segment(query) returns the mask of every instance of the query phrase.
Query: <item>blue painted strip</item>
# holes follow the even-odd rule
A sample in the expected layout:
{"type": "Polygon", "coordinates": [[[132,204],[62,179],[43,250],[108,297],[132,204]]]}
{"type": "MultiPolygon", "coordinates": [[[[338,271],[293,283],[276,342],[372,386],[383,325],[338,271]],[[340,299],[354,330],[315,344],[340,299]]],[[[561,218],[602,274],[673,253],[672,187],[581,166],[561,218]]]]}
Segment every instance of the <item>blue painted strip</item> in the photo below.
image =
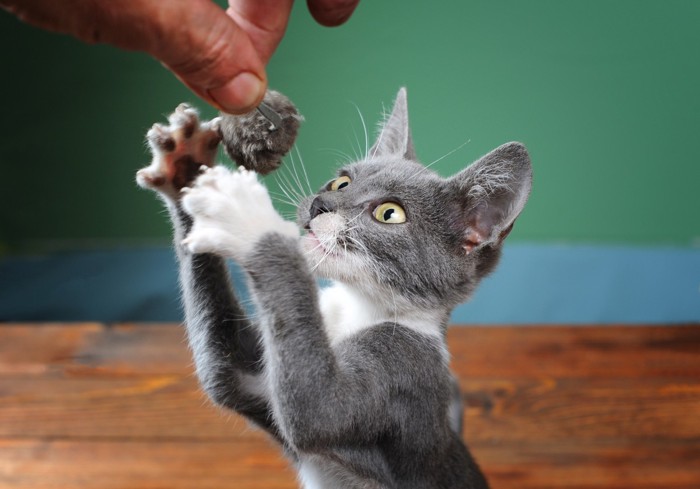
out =
{"type": "MultiPolygon", "coordinates": [[[[457,324],[524,324],[667,323],[700,322],[700,249],[540,245],[514,244],[506,247],[501,263],[495,273],[484,281],[472,300],[456,309],[451,320],[457,324]]],[[[40,257],[13,257],[0,260],[0,321],[180,321],[182,317],[178,294],[177,270],[172,251],[164,248],[61,253],[40,257]]],[[[240,274],[236,271],[236,282],[243,283],[240,274]]]]}
{"type": "Polygon", "coordinates": [[[544,323],[577,324],[619,323],[623,324],[700,322],[700,249],[690,249],[666,247],[634,247],[539,245],[516,244],[504,247],[502,260],[496,272],[482,282],[472,301],[457,308],[453,315],[453,322],[462,323],[539,324],[544,323]]]}
{"type": "Polygon", "coordinates": [[[0,262],[0,321],[95,321],[106,322],[129,321],[180,321],[182,316],[180,308],[177,273],[173,252],[167,248],[108,251],[69,252],[37,257],[21,257],[7,258],[0,262]]]}

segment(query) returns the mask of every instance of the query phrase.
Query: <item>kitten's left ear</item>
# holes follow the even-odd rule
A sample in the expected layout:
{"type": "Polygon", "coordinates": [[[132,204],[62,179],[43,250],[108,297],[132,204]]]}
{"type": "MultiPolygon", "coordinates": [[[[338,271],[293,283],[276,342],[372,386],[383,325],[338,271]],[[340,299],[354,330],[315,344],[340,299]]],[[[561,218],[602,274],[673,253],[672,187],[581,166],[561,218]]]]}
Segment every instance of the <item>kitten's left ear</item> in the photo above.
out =
{"type": "Polygon", "coordinates": [[[514,222],[522,210],[530,193],[532,181],[532,170],[529,156],[524,146],[516,141],[503,145],[484,156],[448,181],[451,191],[456,193],[459,206],[453,221],[463,235],[462,246],[468,253],[477,247],[490,243],[500,244],[511,230],[514,222]]]}
{"type": "Polygon", "coordinates": [[[377,156],[400,156],[406,159],[412,160],[416,160],[416,155],[414,150],[409,126],[406,89],[403,86],[399,91],[395,100],[392,112],[382,126],[377,140],[370,150],[367,156],[371,158],[377,156]]]}

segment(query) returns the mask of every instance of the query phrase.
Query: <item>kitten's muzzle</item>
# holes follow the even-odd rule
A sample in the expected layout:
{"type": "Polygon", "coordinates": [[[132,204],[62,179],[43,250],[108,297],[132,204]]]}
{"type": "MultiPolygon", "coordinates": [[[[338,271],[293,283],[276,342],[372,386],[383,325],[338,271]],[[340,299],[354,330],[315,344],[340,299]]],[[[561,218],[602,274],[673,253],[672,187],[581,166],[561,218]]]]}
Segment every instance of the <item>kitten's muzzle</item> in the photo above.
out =
{"type": "Polygon", "coordinates": [[[322,196],[317,196],[313,201],[310,208],[309,212],[310,216],[310,220],[312,220],[319,215],[330,212],[334,212],[335,210],[334,206],[329,202],[325,200],[322,196]]]}

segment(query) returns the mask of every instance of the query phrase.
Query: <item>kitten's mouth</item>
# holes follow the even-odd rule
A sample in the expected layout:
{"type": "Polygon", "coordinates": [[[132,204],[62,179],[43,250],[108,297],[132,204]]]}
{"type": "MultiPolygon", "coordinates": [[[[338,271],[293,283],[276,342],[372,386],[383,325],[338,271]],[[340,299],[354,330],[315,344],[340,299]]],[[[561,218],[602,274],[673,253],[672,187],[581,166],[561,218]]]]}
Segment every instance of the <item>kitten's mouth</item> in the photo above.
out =
{"type": "Polygon", "coordinates": [[[343,249],[348,248],[340,237],[345,226],[345,222],[343,218],[335,213],[322,213],[311,220],[304,226],[307,232],[305,242],[307,253],[314,254],[321,254],[325,258],[330,256],[335,257],[341,256],[343,249]]]}
{"type": "Polygon", "coordinates": [[[325,256],[339,256],[337,245],[333,246],[332,244],[327,241],[323,240],[316,235],[310,228],[307,233],[306,237],[309,243],[309,252],[314,252],[318,251],[325,256]]]}

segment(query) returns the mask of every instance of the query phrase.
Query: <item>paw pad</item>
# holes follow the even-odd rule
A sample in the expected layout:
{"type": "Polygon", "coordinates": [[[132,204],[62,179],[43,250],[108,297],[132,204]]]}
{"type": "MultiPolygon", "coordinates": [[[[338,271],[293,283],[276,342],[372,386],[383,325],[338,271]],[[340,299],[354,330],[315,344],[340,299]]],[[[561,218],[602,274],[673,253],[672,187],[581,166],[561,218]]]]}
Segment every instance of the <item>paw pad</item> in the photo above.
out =
{"type": "Polygon", "coordinates": [[[221,138],[219,134],[219,118],[202,122],[196,110],[187,104],[179,105],[168,118],[168,125],[157,123],[148,131],[146,138],[153,157],[151,164],[137,172],[137,181],[140,186],[153,189],[172,200],[178,200],[181,189],[191,184],[198,176],[202,167],[213,167],[216,153],[221,138]]]}

